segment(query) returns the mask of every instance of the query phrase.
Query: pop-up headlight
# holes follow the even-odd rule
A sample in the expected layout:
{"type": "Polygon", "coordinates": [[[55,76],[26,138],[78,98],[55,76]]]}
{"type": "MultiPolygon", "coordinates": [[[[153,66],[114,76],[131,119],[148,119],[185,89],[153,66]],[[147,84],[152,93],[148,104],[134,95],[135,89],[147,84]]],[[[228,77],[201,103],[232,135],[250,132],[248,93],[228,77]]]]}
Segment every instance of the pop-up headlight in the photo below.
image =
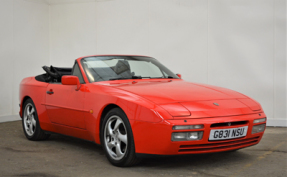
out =
{"type": "Polygon", "coordinates": [[[172,104],[159,105],[168,112],[171,116],[176,117],[181,117],[190,116],[191,114],[186,108],[179,103],[170,103],[172,104]]]}

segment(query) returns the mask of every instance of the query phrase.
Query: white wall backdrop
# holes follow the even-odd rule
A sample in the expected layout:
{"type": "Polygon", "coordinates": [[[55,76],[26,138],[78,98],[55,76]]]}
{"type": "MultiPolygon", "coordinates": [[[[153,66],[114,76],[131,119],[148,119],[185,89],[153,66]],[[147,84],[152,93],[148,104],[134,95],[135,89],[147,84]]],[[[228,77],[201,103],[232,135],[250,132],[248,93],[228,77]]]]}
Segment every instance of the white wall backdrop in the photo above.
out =
{"type": "Polygon", "coordinates": [[[42,3],[38,3],[22,0],[0,0],[0,56],[1,60],[0,69],[0,116],[15,114],[18,114],[19,110],[19,100],[18,96],[19,88],[19,84],[24,77],[32,76],[42,72],[41,66],[49,62],[49,5],[42,3]]]}
{"type": "MultiPolygon", "coordinates": [[[[57,66],[72,66],[75,59],[81,56],[97,54],[132,54],[149,55],[156,58],[176,73],[181,73],[184,79],[190,81],[210,84],[229,88],[243,93],[259,101],[263,107],[268,117],[268,125],[287,126],[287,93],[286,84],[287,80],[286,59],[286,0],[148,0],[13,0],[0,0],[0,24],[7,24],[7,28],[0,28],[1,46],[0,51],[1,61],[8,57],[7,63],[13,65],[13,76],[0,77],[6,84],[1,88],[6,90],[0,93],[0,115],[17,114],[18,86],[20,79],[29,75],[35,75],[42,72],[40,66],[51,64],[57,66]],[[11,19],[17,17],[16,21],[11,19]],[[3,101],[8,100],[9,104],[3,101]],[[30,36],[28,34],[38,34],[30,36]]],[[[1,65],[1,71],[11,72],[10,68],[1,65]]]]}

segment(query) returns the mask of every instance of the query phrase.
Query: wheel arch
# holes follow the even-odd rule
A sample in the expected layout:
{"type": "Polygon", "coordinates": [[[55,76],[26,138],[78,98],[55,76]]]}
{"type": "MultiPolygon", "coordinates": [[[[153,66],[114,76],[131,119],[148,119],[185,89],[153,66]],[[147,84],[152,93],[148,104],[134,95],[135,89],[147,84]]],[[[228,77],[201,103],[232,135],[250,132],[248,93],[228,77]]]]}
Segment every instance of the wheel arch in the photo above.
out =
{"type": "Polygon", "coordinates": [[[27,95],[25,96],[24,96],[20,104],[20,112],[19,113],[21,118],[23,118],[23,107],[26,100],[31,99],[31,100],[33,99],[29,96],[27,95]]]}
{"type": "MultiPolygon", "coordinates": [[[[109,111],[115,108],[121,108],[119,109],[123,110],[121,107],[115,104],[111,103],[111,104],[106,105],[101,113],[100,117],[98,118],[100,118],[99,123],[98,135],[99,135],[98,139],[100,140],[100,132],[101,132],[102,124],[104,118],[109,111]]],[[[100,145],[101,143],[99,140],[100,145]]]]}
{"type": "Polygon", "coordinates": [[[120,108],[121,110],[120,106],[119,106],[115,104],[110,104],[106,105],[102,112],[100,117],[101,119],[100,124],[102,121],[102,120],[104,117],[111,109],[116,108],[120,108]]]}

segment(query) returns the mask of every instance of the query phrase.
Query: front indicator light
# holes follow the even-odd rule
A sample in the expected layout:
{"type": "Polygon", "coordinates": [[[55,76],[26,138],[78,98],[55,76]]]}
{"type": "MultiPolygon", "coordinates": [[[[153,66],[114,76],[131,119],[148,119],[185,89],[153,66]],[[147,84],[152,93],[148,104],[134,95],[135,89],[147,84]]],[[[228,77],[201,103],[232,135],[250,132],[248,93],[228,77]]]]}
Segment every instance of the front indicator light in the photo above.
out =
{"type": "Polygon", "coordinates": [[[200,125],[187,125],[173,126],[173,128],[171,129],[176,130],[181,130],[196,129],[202,129],[204,127],[201,123],[200,125]]]}
{"type": "Polygon", "coordinates": [[[252,133],[253,134],[263,132],[265,129],[265,125],[267,124],[259,124],[261,125],[257,125],[253,126],[252,133]]]}
{"type": "Polygon", "coordinates": [[[266,120],[266,118],[262,118],[260,119],[255,119],[253,123],[256,124],[254,123],[259,123],[267,121],[266,120]]]}
{"type": "Polygon", "coordinates": [[[176,132],[172,133],[172,141],[186,141],[197,140],[201,140],[203,135],[203,131],[198,131],[200,132],[176,132]]]}

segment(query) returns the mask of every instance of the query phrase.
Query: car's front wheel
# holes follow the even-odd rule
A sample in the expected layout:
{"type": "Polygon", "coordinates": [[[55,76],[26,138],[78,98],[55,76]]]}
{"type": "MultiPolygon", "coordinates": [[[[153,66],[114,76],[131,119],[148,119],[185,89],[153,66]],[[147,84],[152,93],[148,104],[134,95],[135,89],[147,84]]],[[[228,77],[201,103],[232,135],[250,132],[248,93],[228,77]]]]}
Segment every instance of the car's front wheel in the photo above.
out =
{"type": "Polygon", "coordinates": [[[108,159],[113,165],[118,166],[131,166],[139,162],[139,160],[135,154],[135,148],[132,131],[130,124],[127,117],[123,111],[119,108],[114,108],[107,113],[102,123],[101,130],[101,143],[108,159]]]}
{"type": "Polygon", "coordinates": [[[39,140],[43,140],[47,139],[50,135],[45,133],[41,128],[39,123],[37,111],[33,102],[32,99],[28,99],[24,102],[23,109],[24,107],[23,112],[22,124],[25,136],[27,137],[27,139],[36,141],[39,140]]]}

